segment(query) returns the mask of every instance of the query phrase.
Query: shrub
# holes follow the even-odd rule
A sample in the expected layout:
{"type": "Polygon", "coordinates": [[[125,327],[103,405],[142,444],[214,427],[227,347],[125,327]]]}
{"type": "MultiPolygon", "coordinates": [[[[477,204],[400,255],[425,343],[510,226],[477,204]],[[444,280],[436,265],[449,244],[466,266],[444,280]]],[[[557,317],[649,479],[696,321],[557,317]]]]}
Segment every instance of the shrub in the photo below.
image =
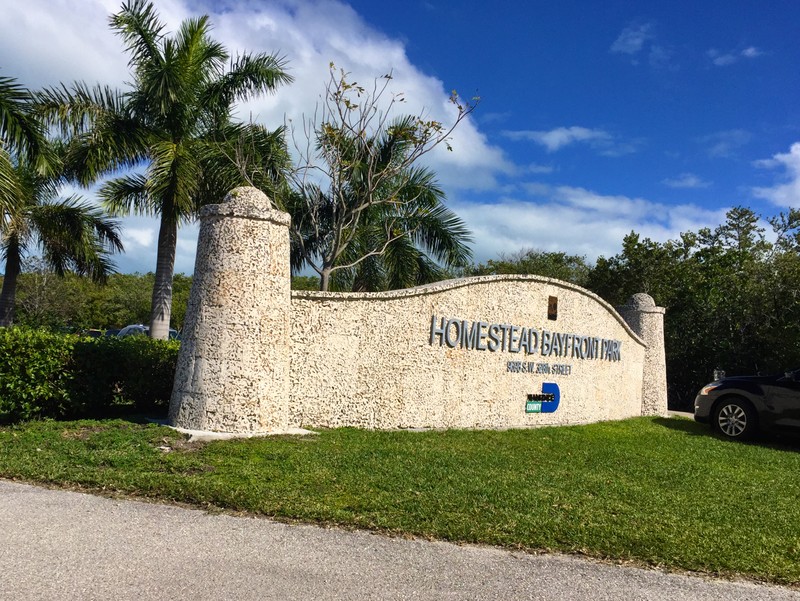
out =
{"type": "Polygon", "coordinates": [[[133,403],[138,412],[166,411],[172,390],[180,342],[175,340],[153,340],[144,336],[132,336],[118,339],[118,364],[122,369],[122,376],[119,382],[120,392],[123,398],[133,403]]]}
{"type": "Polygon", "coordinates": [[[139,412],[166,411],[171,393],[180,342],[172,340],[153,340],[144,336],[131,336],[123,338],[107,337],[95,339],[82,339],[75,347],[74,359],[78,376],[74,382],[73,398],[80,406],[81,415],[97,417],[108,413],[109,408],[131,405],[139,412]]]}
{"type": "Polygon", "coordinates": [[[72,366],[72,350],[77,338],[73,336],[56,334],[45,331],[22,328],[0,328],[0,423],[27,420],[36,418],[61,416],[68,413],[71,400],[68,392],[74,373],[72,366]]]}
{"type": "Polygon", "coordinates": [[[0,422],[12,422],[45,417],[55,418],[106,417],[133,410],[146,413],[165,413],[170,398],[180,342],[153,340],[143,336],[86,338],[23,328],[0,329],[0,422]]]}

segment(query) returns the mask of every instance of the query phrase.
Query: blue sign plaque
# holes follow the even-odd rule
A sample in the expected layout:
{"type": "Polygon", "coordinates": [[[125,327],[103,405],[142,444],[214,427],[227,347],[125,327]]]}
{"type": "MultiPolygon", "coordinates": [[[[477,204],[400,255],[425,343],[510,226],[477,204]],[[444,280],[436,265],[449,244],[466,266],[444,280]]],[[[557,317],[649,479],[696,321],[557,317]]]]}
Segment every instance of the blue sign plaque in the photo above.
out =
{"type": "Polygon", "coordinates": [[[542,383],[542,390],[541,394],[529,394],[527,398],[525,412],[528,413],[552,413],[556,411],[560,402],[560,389],[556,383],[548,382],[542,383]]]}

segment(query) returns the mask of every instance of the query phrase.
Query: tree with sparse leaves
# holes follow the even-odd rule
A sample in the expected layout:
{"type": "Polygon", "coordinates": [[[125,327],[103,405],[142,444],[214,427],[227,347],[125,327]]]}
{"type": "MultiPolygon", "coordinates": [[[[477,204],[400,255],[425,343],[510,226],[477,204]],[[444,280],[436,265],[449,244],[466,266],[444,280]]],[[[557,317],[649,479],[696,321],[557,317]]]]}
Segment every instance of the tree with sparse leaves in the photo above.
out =
{"type": "Polygon", "coordinates": [[[404,98],[389,93],[390,74],[375,80],[369,89],[349,80],[349,74],[331,65],[330,76],[322,103],[319,121],[312,119],[305,122],[305,146],[295,141],[301,159],[282,207],[292,216],[292,268],[296,272],[309,267],[320,276],[320,289],[373,290],[411,286],[446,277],[445,268],[465,267],[470,257],[470,235],[463,222],[444,205],[444,194],[430,170],[416,163],[439,145],[448,146],[454,128],[474,110],[475,102],[463,103],[454,92],[451,97],[455,115],[449,126],[419,114],[390,119],[390,113],[404,98]]]}

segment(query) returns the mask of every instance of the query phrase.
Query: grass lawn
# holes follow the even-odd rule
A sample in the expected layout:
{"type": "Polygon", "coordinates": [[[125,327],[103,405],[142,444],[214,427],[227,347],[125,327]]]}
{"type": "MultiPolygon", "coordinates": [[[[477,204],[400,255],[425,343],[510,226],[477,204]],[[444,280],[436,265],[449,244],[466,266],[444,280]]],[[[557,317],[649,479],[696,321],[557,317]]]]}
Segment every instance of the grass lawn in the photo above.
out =
{"type": "Polygon", "coordinates": [[[349,429],[322,431],[318,436],[247,439],[188,446],[180,435],[166,428],[123,421],[35,422],[0,429],[0,477],[122,493],[305,521],[345,525],[411,535],[532,550],[550,550],[725,575],[737,575],[784,584],[800,585],[800,444],[795,440],[740,444],[713,437],[706,428],[683,419],[639,418],[584,426],[503,431],[374,432],[349,429]]]}

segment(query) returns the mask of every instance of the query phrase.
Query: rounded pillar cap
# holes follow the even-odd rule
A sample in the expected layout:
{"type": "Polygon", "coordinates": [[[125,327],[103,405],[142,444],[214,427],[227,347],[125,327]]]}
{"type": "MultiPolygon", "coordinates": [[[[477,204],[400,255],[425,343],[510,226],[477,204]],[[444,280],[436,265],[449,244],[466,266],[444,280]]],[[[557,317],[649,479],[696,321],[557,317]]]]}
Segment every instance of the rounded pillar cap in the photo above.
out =
{"type": "Polygon", "coordinates": [[[270,210],[275,208],[272,202],[266,194],[260,190],[254,187],[238,187],[231,190],[225,197],[222,203],[233,203],[245,208],[251,208],[257,210],[262,210],[266,209],[270,210]]]}
{"type": "Polygon", "coordinates": [[[627,306],[632,309],[648,309],[656,307],[654,299],[649,295],[645,293],[639,293],[632,295],[628,301],[627,306]]]}

